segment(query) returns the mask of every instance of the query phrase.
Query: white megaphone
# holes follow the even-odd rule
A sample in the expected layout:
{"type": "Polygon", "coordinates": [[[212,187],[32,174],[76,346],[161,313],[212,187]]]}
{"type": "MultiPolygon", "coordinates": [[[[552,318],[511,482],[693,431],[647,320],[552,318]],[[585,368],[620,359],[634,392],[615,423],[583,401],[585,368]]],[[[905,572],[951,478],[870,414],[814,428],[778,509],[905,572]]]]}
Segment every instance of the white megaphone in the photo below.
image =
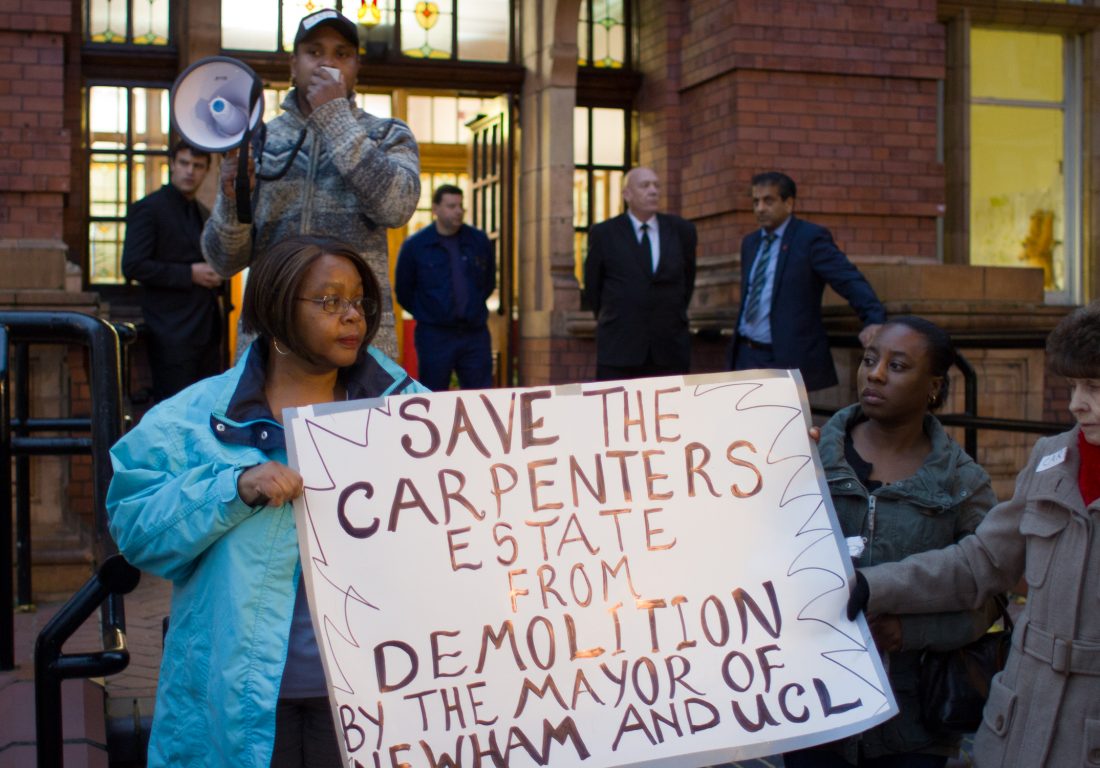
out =
{"type": "Polygon", "coordinates": [[[240,61],[225,56],[214,56],[199,60],[182,72],[172,86],[170,100],[172,124],[183,140],[200,150],[213,153],[222,153],[240,146],[236,188],[238,220],[244,223],[251,223],[251,206],[247,173],[250,139],[258,129],[262,129],[263,101],[263,84],[252,69],[240,61]]]}
{"type": "Polygon", "coordinates": [[[224,136],[236,136],[242,133],[247,123],[247,118],[245,110],[238,107],[219,95],[208,103],[208,107],[216,129],[224,136]]]}
{"type": "Polygon", "coordinates": [[[185,141],[199,149],[209,152],[224,152],[243,143],[246,127],[255,130],[261,120],[263,112],[263,93],[262,82],[251,68],[238,60],[222,56],[203,58],[191,65],[179,75],[171,89],[171,115],[173,125],[185,141]]]}

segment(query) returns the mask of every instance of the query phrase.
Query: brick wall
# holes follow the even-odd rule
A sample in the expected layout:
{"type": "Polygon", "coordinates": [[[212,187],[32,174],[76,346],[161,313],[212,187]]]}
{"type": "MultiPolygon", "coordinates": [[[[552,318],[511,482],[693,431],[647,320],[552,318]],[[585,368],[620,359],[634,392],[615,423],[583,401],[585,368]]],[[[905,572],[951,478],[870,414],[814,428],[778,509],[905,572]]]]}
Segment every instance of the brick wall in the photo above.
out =
{"type": "Polygon", "coordinates": [[[0,14],[0,239],[62,239],[62,214],[70,184],[71,133],[63,125],[65,36],[71,25],[71,4],[66,0],[8,0],[0,14]]]}
{"type": "Polygon", "coordinates": [[[1044,393],[1043,411],[1042,420],[1069,424],[1074,422],[1075,418],[1069,411],[1069,407],[1073,389],[1063,377],[1055,375],[1048,375],[1046,379],[1046,385],[1044,393]]]}
{"type": "Polygon", "coordinates": [[[561,337],[557,338],[521,338],[519,351],[521,386],[552,385],[594,380],[595,376],[595,343],[593,338],[561,337]]]}
{"type": "MultiPolygon", "coordinates": [[[[699,233],[698,272],[691,314],[711,333],[731,327],[739,299],[739,242],[755,225],[749,198],[749,180],[754,173],[775,168],[791,174],[799,185],[797,213],[830,228],[839,245],[857,262],[936,262],[936,221],[944,202],[944,172],[936,157],[937,85],[945,70],[945,35],[932,0],[780,2],[679,3],[639,0],[638,66],[644,77],[637,99],[639,163],[653,167],[662,179],[663,208],[694,220],[699,233]]],[[[723,369],[725,340],[699,336],[694,343],[693,371],[723,369]]],[[[551,355],[553,366],[581,373],[584,369],[566,360],[576,345],[551,346],[539,353],[551,355]]],[[[578,341],[579,347],[592,353],[591,342],[578,341]]]]}
{"type": "Polygon", "coordinates": [[[700,281],[707,287],[695,298],[695,311],[731,310],[738,297],[739,241],[754,225],[748,193],[749,178],[760,170],[779,169],[791,174],[799,185],[798,213],[827,226],[854,261],[936,260],[936,221],[944,202],[944,168],[936,160],[937,80],[944,76],[945,34],[936,20],[936,2],[752,2],[671,4],[641,0],[640,67],[646,79],[638,98],[640,160],[657,168],[664,178],[666,207],[696,221],[700,237],[700,281]]]}

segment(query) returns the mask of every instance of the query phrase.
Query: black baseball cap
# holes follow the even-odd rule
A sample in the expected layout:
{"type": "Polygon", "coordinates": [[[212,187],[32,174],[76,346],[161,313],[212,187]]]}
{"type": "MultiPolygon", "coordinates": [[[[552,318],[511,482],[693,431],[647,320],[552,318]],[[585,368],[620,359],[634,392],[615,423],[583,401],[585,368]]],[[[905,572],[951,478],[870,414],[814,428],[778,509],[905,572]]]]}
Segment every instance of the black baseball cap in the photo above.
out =
{"type": "Polygon", "coordinates": [[[301,19],[294,40],[294,50],[310,34],[320,26],[330,26],[358,50],[359,44],[358,30],[356,24],[345,16],[333,9],[322,9],[306,16],[301,19]]]}

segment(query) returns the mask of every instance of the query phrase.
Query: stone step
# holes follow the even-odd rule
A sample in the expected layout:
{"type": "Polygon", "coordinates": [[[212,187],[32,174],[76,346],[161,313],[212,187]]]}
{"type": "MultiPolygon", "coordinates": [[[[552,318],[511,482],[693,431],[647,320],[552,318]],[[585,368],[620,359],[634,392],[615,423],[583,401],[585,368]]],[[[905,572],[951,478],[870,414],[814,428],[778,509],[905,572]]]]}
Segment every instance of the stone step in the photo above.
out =
{"type": "MultiPolygon", "coordinates": [[[[109,768],[104,712],[104,689],[101,681],[85,680],[65,680],[61,686],[63,763],[66,768],[109,768]]],[[[37,764],[37,738],[35,722],[35,694],[33,680],[10,677],[0,681],[0,754],[0,768],[26,768],[37,764]]]]}

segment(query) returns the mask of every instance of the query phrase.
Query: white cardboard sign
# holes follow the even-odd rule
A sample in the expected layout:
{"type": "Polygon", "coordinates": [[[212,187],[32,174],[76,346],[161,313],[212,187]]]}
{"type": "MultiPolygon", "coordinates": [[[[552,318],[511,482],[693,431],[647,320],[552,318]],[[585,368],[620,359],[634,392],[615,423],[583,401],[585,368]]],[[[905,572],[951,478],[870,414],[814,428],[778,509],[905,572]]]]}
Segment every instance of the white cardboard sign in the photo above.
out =
{"type": "Polygon", "coordinates": [[[798,373],[759,371],[537,388],[435,393],[287,410],[288,451],[308,490],[295,506],[305,581],[346,763],[371,768],[453,766],[698,766],[771,754],[855,734],[896,714],[896,704],[862,616],[855,624],[843,618],[851,567],[808,432],[808,409],[798,373]]]}

